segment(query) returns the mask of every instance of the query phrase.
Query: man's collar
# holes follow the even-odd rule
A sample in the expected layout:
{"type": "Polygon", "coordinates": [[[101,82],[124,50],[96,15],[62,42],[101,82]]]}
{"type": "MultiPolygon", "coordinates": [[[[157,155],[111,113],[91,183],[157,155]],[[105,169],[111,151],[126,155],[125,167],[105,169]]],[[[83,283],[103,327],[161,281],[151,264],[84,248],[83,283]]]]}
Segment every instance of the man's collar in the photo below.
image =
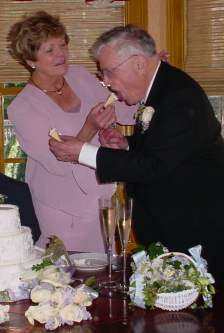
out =
{"type": "Polygon", "coordinates": [[[161,63],[161,61],[159,61],[159,62],[154,73],[152,78],[149,84],[148,88],[146,92],[146,94],[144,98],[140,103],[141,104],[145,104],[147,100],[147,98],[150,92],[156,76],[161,63]]]}

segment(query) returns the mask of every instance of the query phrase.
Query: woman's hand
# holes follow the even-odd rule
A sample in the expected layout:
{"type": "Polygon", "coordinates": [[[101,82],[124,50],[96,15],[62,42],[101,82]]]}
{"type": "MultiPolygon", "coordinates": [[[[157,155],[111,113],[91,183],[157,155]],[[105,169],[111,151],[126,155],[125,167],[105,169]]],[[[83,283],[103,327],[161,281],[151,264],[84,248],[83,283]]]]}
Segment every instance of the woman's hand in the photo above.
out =
{"type": "Polygon", "coordinates": [[[90,141],[95,134],[100,130],[108,128],[113,124],[116,122],[116,118],[115,109],[113,105],[111,105],[105,108],[104,103],[100,103],[91,109],[91,110],[88,115],[84,124],[77,137],[79,139],[83,141],[90,141]]]}
{"type": "Polygon", "coordinates": [[[52,138],[49,141],[49,146],[50,150],[55,156],[59,161],[70,162],[74,162],[78,161],[79,156],[83,143],[75,137],[62,135],[61,137],[62,141],[60,142],[52,138]]]}
{"type": "Polygon", "coordinates": [[[109,129],[101,130],[99,133],[99,139],[102,146],[110,148],[119,149],[127,149],[128,147],[128,142],[126,138],[115,128],[107,128],[109,129]]]}

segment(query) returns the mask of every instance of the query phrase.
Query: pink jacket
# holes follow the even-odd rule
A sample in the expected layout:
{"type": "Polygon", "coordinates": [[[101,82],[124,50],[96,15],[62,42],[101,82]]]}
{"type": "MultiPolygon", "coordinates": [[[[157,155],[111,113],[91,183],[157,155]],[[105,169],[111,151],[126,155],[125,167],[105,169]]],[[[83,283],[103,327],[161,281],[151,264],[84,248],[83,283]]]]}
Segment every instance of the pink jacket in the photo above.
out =
{"type": "MultiPolygon", "coordinates": [[[[34,205],[36,201],[55,210],[55,214],[59,211],[78,217],[85,217],[88,221],[82,233],[87,233],[86,226],[90,223],[99,224],[98,209],[98,198],[104,193],[113,191],[114,185],[99,185],[96,179],[94,170],[81,165],[63,162],[58,161],[55,157],[49,150],[48,142],[49,138],[48,133],[51,128],[56,128],[61,134],[70,135],[76,135],[82,126],[90,109],[98,103],[105,100],[109,94],[108,90],[102,87],[98,80],[83,67],[71,65],[65,77],[70,86],[81,99],[81,108],[79,112],[70,113],[62,111],[60,107],[44,93],[39,89],[33,85],[27,84],[24,89],[20,92],[10,105],[8,109],[8,117],[14,125],[17,138],[22,148],[28,156],[26,170],[26,180],[30,188],[34,205]]],[[[118,122],[125,124],[133,123],[133,117],[136,107],[126,107],[124,103],[116,102],[116,110],[118,122]]],[[[52,216],[50,221],[47,217],[43,220],[39,219],[40,227],[44,223],[46,229],[47,224],[52,224],[52,216]]],[[[99,145],[98,136],[95,136],[91,143],[99,145]]],[[[71,232],[71,230],[64,230],[63,223],[61,229],[62,234],[71,232]]],[[[94,242],[102,241],[99,234],[99,239],[95,239],[94,242]]],[[[76,244],[83,241],[79,239],[73,243],[76,244]]],[[[79,250],[78,246],[73,249],[79,250]]],[[[45,237],[50,235],[41,235],[45,237]]]]}

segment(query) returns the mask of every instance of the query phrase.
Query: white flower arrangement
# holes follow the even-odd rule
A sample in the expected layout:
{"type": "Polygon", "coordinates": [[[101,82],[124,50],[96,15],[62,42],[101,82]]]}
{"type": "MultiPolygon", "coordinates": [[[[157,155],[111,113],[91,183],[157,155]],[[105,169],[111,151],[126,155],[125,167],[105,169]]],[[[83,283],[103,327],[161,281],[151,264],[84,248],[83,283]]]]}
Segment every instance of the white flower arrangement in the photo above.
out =
{"type": "Polygon", "coordinates": [[[83,320],[91,319],[91,314],[87,311],[86,307],[92,305],[92,300],[98,297],[98,293],[83,284],[79,285],[78,287],[74,288],[68,284],[72,281],[69,273],[63,272],[63,270],[54,265],[42,267],[37,271],[32,270],[27,272],[23,275],[23,281],[35,285],[32,289],[30,295],[32,302],[38,304],[29,307],[25,314],[30,324],[34,325],[35,321],[45,325],[46,330],[53,330],[65,324],[71,325],[75,322],[79,322],[83,320]]]}
{"type": "Polygon", "coordinates": [[[0,305],[0,324],[1,324],[5,322],[9,321],[9,312],[10,306],[8,305],[0,305]]]}
{"type": "Polygon", "coordinates": [[[134,116],[134,117],[136,120],[136,124],[141,126],[141,132],[144,133],[148,128],[151,120],[155,111],[155,109],[154,108],[150,106],[140,105],[140,106],[134,116]]]}
{"type": "Polygon", "coordinates": [[[207,273],[206,261],[201,258],[201,245],[188,249],[192,257],[177,252],[171,253],[160,245],[152,244],[151,248],[152,252],[148,254],[144,251],[139,252],[133,255],[133,260],[132,267],[134,272],[130,278],[129,294],[133,304],[142,308],[150,307],[148,308],[158,307],[162,309],[176,311],[187,307],[191,305],[192,307],[196,306],[196,299],[201,295],[203,299],[204,303],[203,307],[212,307],[212,296],[215,292],[214,287],[211,285],[215,282],[211,274],[207,273]]]}

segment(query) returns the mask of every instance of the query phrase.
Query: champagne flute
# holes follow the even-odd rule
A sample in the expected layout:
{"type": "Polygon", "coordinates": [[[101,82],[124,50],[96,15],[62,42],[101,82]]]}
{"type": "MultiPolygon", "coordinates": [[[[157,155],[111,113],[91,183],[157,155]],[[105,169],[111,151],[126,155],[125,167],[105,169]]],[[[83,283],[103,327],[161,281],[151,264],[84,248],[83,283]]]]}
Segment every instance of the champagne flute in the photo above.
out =
{"type": "Polygon", "coordinates": [[[128,289],[126,276],[127,256],[127,249],[131,228],[132,215],[133,203],[133,199],[126,196],[120,202],[119,199],[116,203],[117,207],[116,205],[117,222],[118,228],[121,244],[123,259],[123,281],[121,287],[123,292],[126,293],[127,289],[128,289]]]}
{"type": "Polygon", "coordinates": [[[106,238],[107,250],[109,269],[108,277],[108,281],[103,282],[102,281],[100,285],[105,288],[112,288],[116,287],[116,283],[112,280],[112,251],[113,245],[116,226],[116,201],[114,197],[102,196],[99,200],[100,213],[103,230],[106,238]]]}

